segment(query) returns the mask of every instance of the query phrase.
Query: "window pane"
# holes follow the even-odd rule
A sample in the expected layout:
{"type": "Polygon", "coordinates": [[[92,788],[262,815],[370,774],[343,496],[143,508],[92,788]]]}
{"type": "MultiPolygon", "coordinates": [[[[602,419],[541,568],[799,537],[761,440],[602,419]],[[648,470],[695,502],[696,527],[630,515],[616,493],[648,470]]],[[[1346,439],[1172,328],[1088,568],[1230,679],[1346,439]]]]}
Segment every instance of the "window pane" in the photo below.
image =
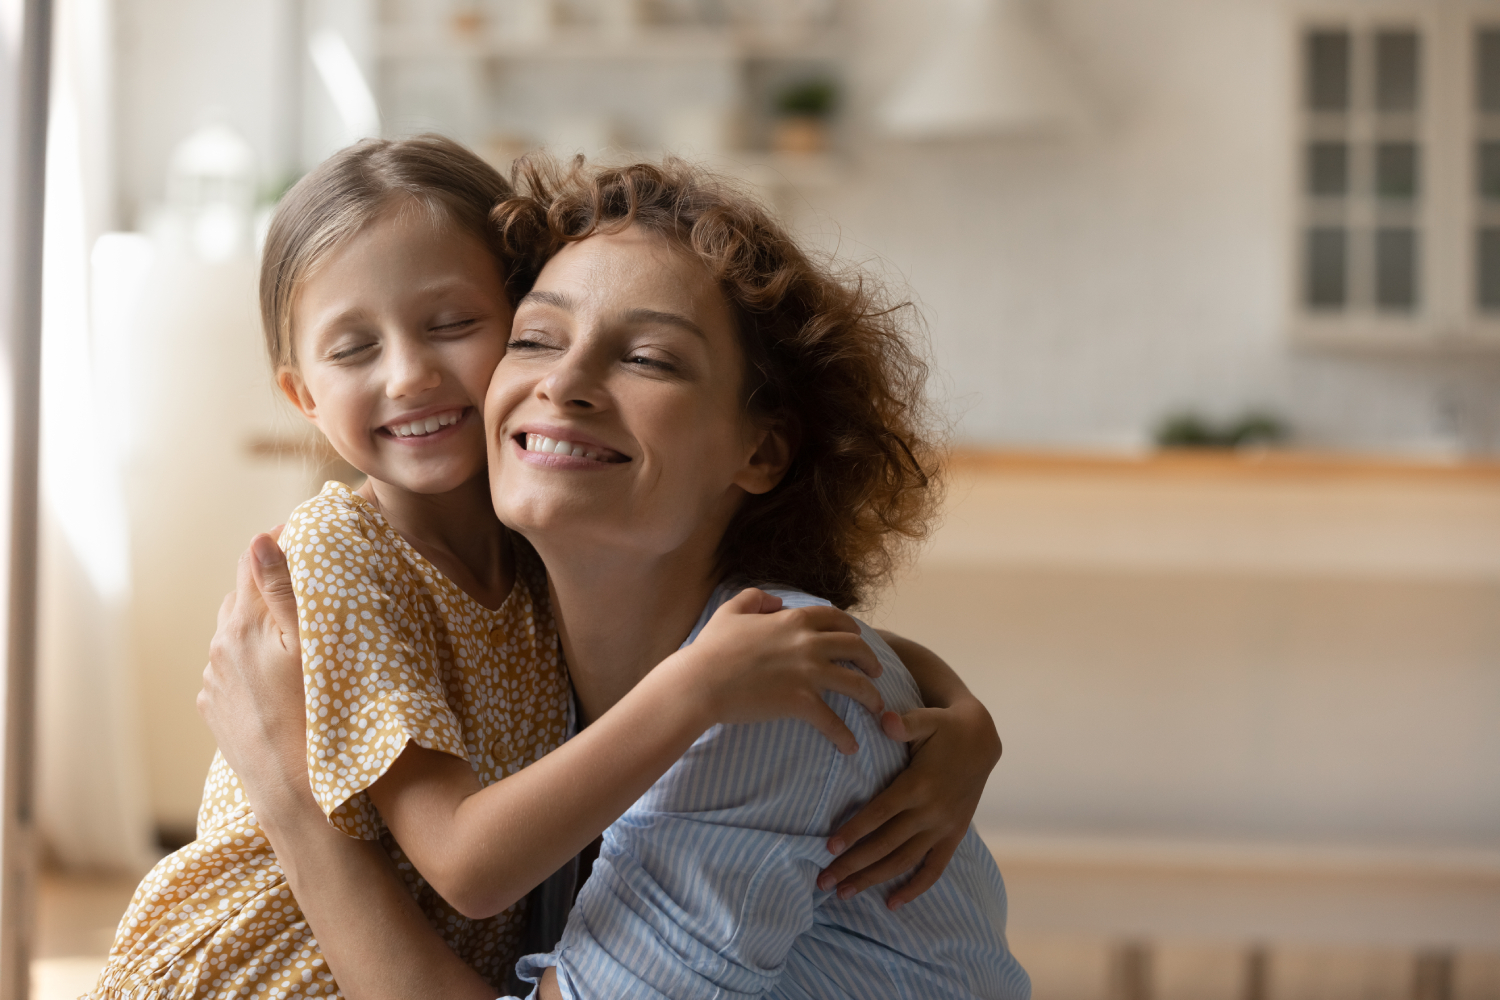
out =
{"type": "Polygon", "coordinates": [[[1480,110],[1487,113],[1500,113],[1500,29],[1488,28],[1476,32],[1475,58],[1476,76],[1476,101],[1480,110]]]}
{"type": "Polygon", "coordinates": [[[1477,231],[1476,248],[1476,294],[1478,308],[1485,310],[1500,310],[1500,228],[1482,228],[1477,231]]]}
{"type": "Polygon", "coordinates": [[[1340,112],[1349,108],[1350,83],[1350,34],[1346,31],[1318,31],[1307,34],[1306,56],[1307,103],[1310,110],[1340,112]]]}
{"type": "Polygon", "coordinates": [[[1315,142],[1308,145],[1307,152],[1307,193],[1316,196],[1342,196],[1347,194],[1349,185],[1348,144],[1340,142],[1315,142]]]}
{"type": "Polygon", "coordinates": [[[1417,297],[1417,235],[1414,229],[1407,227],[1389,227],[1376,230],[1376,302],[1380,307],[1390,309],[1410,309],[1415,306],[1417,297]]]}
{"type": "Polygon", "coordinates": [[[1306,304],[1313,308],[1339,308],[1345,304],[1347,296],[1347,231],[1342,227],[1314,227],[1307,231],[1304,296],[1306,304]]]}
{"type": "Polygon", "coordinates": [[[1383,31],[1375,35],[1376,77],[1375,106],[1379,111],[1401,113],[1416,111],[1418,105],[1419,77],[1419,37],[1415,31],[1383,31]]]}
{"type": "Polygon", "coordinates": [[[1500,200],[1500,142],[1485,141],[1477,144],[1476,182],[1477,192],[1481,197],[1491,200],[1500,200]]]}
{"type": "Polygon", "coordinates": [[[1384,142],[1376,145],[1376,190],[1379,197],[1395,199],[1412,199],[1418,195],[1418,153],[1416,144],[1411,142],[1384,142]]]}

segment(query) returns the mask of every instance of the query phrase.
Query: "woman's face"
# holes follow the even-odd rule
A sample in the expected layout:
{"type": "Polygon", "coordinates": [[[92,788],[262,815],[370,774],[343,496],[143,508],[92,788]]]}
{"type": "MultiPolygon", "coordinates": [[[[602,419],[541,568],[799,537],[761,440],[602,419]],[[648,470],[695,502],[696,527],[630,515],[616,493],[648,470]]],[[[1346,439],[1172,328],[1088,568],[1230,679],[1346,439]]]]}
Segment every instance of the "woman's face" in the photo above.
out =
{"type": "Polygon", "coordinates": [[[482,474],[485,458],[482,416],[483,396],[509,334],[512,311],[495,258],[475,237],[415,206],[394,207],[375,219],[305,279],[292,307],[297,368],[280,373],[283,392],[320,428],[341,456],[375,480],[425,495],[449,492],[482,474]]]}
{"type": "Polygon", "coordinates": [[[532,291],[518,304],[508,350],[496,370],[485,403],[492,497],[500,519],[534,540],[632,550],[649,559],[695,546],[711,554],[745,494],[767,492],[779,479],[788,461],[781,433],[747,416],[743,399],[743,359],[731,309],[706,268],[656,234],[634,227],[617,234],[595,236],[564,248],[543,269],[532,291]]]}

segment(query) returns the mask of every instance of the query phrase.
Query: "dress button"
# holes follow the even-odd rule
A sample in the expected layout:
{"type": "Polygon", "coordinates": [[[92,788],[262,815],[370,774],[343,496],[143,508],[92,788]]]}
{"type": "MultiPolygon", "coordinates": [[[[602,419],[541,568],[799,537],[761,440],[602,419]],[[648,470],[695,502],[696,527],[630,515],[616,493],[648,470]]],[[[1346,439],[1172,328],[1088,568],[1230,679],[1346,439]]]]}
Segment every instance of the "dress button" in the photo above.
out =
{"type": "Polygon", "coordinates": [[[506,631],[503,625],[497,625],[489,630],[489,636],[491,643],[497,646],[503,644],[505,640],[506,631]]]}

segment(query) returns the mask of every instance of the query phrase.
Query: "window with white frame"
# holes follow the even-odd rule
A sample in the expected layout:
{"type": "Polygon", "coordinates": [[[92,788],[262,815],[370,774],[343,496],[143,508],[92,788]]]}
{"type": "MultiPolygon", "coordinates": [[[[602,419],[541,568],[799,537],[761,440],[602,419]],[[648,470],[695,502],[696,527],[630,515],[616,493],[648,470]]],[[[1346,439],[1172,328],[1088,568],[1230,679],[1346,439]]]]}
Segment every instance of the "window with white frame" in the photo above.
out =
{"type": "Polygon", "coordinates": [[[1330,343],[1385,345],[1500,344],[1500,3],[1489,0],[1428,0],[1402,3],[1326,3],[1307,11],[1298,26],[1299,81],[1297,118],[1296,331],[1305,339],[1330,343]]]}

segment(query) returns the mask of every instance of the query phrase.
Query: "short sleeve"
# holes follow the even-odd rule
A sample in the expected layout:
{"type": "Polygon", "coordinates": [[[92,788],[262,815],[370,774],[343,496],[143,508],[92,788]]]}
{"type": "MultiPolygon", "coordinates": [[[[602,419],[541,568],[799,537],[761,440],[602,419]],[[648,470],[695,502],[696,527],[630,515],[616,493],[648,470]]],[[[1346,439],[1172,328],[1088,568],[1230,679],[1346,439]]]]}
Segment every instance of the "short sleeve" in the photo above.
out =
{"type": "Polygon", "coordinates": [[[330,483],[321,494],[296,509],[282,535],[297,602],[306,696],[308,769],[315,797],[334,827],[361,839],[378,839],[384,827],[366,792],[410,743],[467,759],[459,724],[448,704],[438,670],[432,604],[421,581],[401,552],[394,532],[343,485],[330,483]]]}

